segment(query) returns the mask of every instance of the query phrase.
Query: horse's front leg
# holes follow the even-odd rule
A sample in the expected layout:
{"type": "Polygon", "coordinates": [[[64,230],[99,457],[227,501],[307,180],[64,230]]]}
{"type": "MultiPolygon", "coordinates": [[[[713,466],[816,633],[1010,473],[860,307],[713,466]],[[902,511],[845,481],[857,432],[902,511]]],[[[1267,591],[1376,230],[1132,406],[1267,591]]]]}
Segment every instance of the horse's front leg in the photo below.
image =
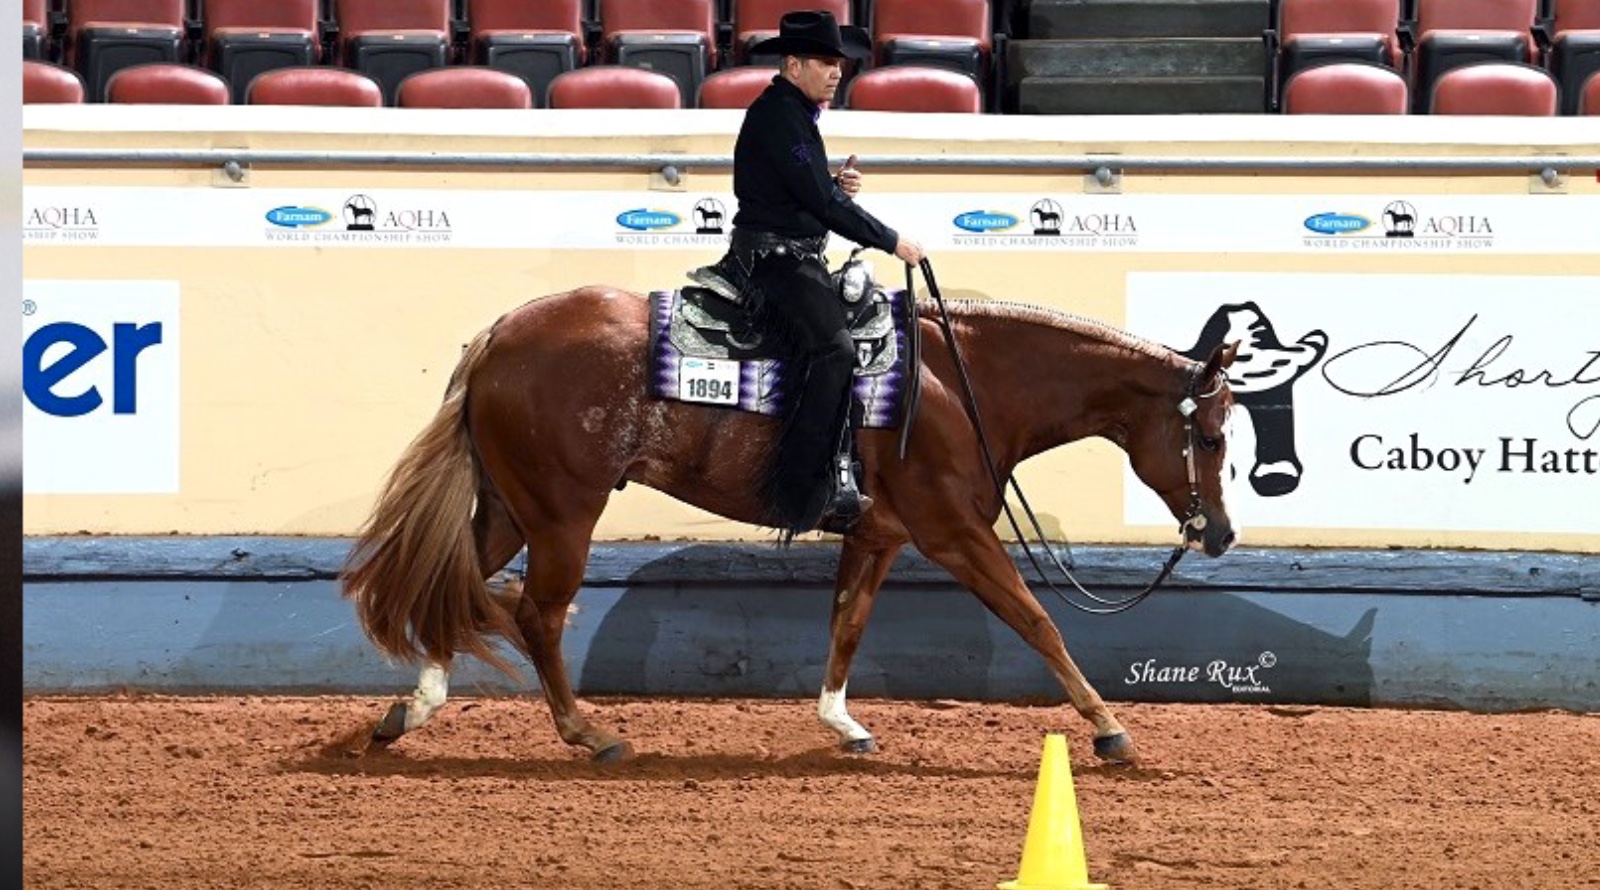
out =
{"type": "Polygon", "coordinates": [[[430,661],[420,670],[417,685],[409,699],[394,703],[372,732],[372,738],[375,742],[384,743],[391,742],[408,732],[420,728],[445,704],[448,693],[448,666],[430,661]]]}
{"type": "Polygon", "coordinates": [[[872,734],[850,716],[846,706],[846,690],[850,664],[867,622],[874,599],[900,548],[900,544],[876,548],[847,539],[841,553],[830,625],[830,650],[818,707],[820,721],[838,735],[842,749],[851,753],[873,753],[877,748],[872,734]]]}
{"type": "Polygon", "coordinates": [[[1031,646],[1042,655],[1075,709],[1095,727],[1094,750],[1104,760],[1135,763],[1140,759],[1132,740],[1069,656],[1059,630],[1026,585],[1005,548],[989,526],[974,522],[967,529],[943,530],[934,540],[916,540],[918,548],[975,593],[988,609],[1019,634],[1031,646]]]}

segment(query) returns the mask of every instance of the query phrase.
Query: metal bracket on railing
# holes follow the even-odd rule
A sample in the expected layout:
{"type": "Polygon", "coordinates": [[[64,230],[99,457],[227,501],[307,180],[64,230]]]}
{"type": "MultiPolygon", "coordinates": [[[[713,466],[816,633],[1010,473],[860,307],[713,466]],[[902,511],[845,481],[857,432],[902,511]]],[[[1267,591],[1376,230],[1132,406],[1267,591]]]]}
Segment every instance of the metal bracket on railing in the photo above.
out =
{"type": "Polygon", "coordinates": [[[672,164],[667,164],[650,174],[649,189],[653,191],[684,191],[686,187],[683,174],[678,167],[672,164]]]}
{"type": "Polygon", "coordinates": [[[1530,174],[1529,181],[1529,194],[1564,194],[1567,190],[1567,175],[1553,167],[1546,167],[1537,174],[1530,174]]]}
{"type": "Polygon", "coordinates": [[[1120,194],[1122,189],[1122,170],[1102,165],[1084,177],[1084,193],[1089,194],[1120,194]]]}
{"type": "Polygon", "coordinates": [[[220,167],[213,169],[212,183],[213,187],[248,187],[250,178],[250,166],[235,159],[228,159],[220,167]]]}

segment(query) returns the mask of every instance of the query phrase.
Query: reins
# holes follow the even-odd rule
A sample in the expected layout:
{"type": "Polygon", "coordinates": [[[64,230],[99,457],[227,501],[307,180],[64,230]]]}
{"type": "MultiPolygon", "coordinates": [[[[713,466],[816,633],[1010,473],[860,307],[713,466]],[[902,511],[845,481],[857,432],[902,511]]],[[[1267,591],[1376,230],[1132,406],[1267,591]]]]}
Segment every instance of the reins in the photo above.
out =
{"type": "MultiPolygon", "coordinates": [[[[1140,591],[1120,600],[1103,598],[1086,589],[1059,558],[1049,543],[1014,474],[1002,481],[993,457],[966,365],[957,344],[947,308],[936,282],[931,262],[924,257],[919,266],[939,313],[937,321],[944,332],[962,388],[967,410],[975,429],[989,475],[1001,497],[1001,504],[1011,528],[1040,581],[1067,605],[1089,614],[1110,615],[1125,611],[1139,604],[1168,578],[1187,550],[1186,540],[1180,542],[1168,557],[1155,579],[1140,591]],[[1056,568],[1077,591],[1099,606],[1086,606],[1070,597],[1048,577],[1004,495],[1008,480],[1039,542],[1056,568]]],[[[1180,407],[1186,426],[1185,456],[1188,466],[1191,502],[1189,515],[1181,525],[1186,537],[1188,529],[1202,530],[1205,523],[1201,513],[1194,464],[1195,435],[1193,426],[1198,370],[1198,365],[1180,407]]],[[[912,266],[906,264],[907,292],[912,304],[912,327],[917,329],[912,266]]],[[[913,413],[908,409],[901,439],[901,456],[904,457],[913,413]]],[[[913,351],[920,359],[920,343],[914,343],[913,351]]]]}

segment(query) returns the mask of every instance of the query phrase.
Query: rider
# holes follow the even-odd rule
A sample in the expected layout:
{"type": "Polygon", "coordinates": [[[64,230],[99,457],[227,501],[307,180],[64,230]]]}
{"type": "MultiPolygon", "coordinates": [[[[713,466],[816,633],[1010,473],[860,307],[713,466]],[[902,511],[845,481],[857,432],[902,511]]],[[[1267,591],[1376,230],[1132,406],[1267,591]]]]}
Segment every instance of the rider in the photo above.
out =
{"type": "Polygon", "coordinates": [[[750,53],[781,56],[781,71],[747,110],[734,150],[734,190],[738,205],[729,251],[719,262],[690,273],[694,280],[731,297],[745,294],[804,359],[803,390],[783,428],[764,491],[776,526],[792,534],[818,527],[848,528],[872,502],[857,490],[851,466],[851,387],[856,359],[845,312],[831,281],[824,254],[829,231],[863,245],[892,253],[907,264],[918,265],[924,256],[921,246],[898,235],[853,201],[862,183],[853,154],[836,177],[829,174],[826,149],[816,124],[822,109],[836,95],[843,58],[865,59],[871,46],[864,29],[839,25],[829,11],[799,11],[783,15],[778,35],[753,46],[750,53]]]}

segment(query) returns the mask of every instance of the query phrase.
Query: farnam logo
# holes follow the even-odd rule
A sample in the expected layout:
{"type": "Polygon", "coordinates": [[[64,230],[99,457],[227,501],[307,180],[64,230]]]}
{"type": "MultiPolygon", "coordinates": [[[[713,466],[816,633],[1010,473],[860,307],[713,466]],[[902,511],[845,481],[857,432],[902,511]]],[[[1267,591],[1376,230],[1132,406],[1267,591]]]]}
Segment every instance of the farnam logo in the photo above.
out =
{"type": "Polygon", "coordinates": [[[1084,212],[1070,208],[1051,198],[1040,198],[1029,206],[1026,215],[1002,209],[967,210],[952,216],[952,224],[962,232],[952,237],[956,244],[971,246],[998,246],[1053,249],[1130,247],[1137,244],[1138,230],[1133,216],[1118,213],[1084,212]],[[1025,222],[1027,228],[1019,231],[1025,222]]]}
{"type": "Polygon", "coordinates": [[[294,204],[275,207],[264,214],[271,227],[266,234],[269,241],[286,242],[411,245],[450,242],[454,235],[449,211],[435,206],[381,203],[368,194],[355,194],[347,197],[340,205],[339,216],[318,206],[294,204]],[[337,220],[344,222],[342,229],[328,224],[337,220]]]}
{"type": "Polygon", "coordinates": [[[1305,236],[1306,246],[1339,249],[1394,250],[1418,249],[1431,250],[1467,250],[1484,249],[1493,246],[1494,228],[1489,217],[1472,213],[1440,214],[1425,214],[1407,200],[1393,200],[1386,203],[1376,218],[1349,212],[1321,212],[1305,218],[1303,226],[1312,233],[1305,236]]]}
{"type": "Polygon", "coordinates": [[[731,218],[724,202],[720,197],[702,196],[692,203],[654,208],[637,207],[619,212],[614,219],[616,225],[615,240],[620,245],[724,248],[727,244],[731,218]]]}
{"type": "Polygon", "coordinates": [[[624,228],[633,231],[657,231],[674,228],[682,223],[682,218],[677,214],[670,211],[639,208],[622,212],[616,218],[617,223],[624,228]]]}

